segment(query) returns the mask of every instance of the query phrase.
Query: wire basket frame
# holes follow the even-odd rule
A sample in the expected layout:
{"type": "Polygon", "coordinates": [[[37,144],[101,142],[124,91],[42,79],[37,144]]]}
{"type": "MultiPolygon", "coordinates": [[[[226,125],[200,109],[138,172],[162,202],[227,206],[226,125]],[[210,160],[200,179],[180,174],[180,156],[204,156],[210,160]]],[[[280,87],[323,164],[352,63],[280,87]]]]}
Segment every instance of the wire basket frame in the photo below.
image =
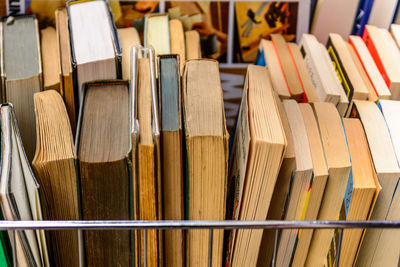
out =
{"type": "MultiPolygon", "coordinates": [[[[11,233],[11,238],[13,245],[13,258],[14,266],[17,266],[15,247],[15,231],[24,230],[78,230],[78,235],[82,235],[82,230],[118,230],[126,229],[143,231],[144,245],[144,266],[147,267],[147,230],[179,230],[202,229],[209,231],[208,267],[212,267],[212,257],[213,231],[219,229],[227,230],[242,229],[275,229],[275,235],[274,250],[272,260],[272,267],[276,266],[275,262],[277,251],[277,247],[280,230],[285,229],[369,229],[373,228],[390,229],[400,229],[400,221],[289,221],[281,220],[259,221],[212,221],[206,220],[202,221],[178,220],[147,221],[127,220],[110,220],[106,221],[0,221],[0,230],[9,230],[11,233]]],[[[338,247],[336,256],[335,265],[339,266],[343,230],[340,232],[338,247]]]]}

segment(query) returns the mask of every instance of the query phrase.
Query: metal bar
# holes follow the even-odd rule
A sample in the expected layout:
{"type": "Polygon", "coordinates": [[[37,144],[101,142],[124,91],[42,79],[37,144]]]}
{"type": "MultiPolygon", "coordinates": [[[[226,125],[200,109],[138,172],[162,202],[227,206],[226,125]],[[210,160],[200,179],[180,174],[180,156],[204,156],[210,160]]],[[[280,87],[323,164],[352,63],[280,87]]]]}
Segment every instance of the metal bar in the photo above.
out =
{"type": "Polygon", "coordinates": [[[143,240],[144,246],[143,244],[144,248],[143,250],[144,256],[144,267],[147,267],[147,230],[145,229],[143,229],[143,240]]]}
{"type": "Polygon", "coordinates": [[[213,229],[209,229],[209,243],[208,260],[208,267],[212,267],[212,260],[213,244],[213,229]]]}
{"type": "Polygon", "coordinates": [[[342,243],[343,233],[343,229],[342,229],[340,230],[339,231],[339,241],[337,249],[335,266],[338,267],[339,267],[341,252],[342,243]]]}
{"type": "Polygon", "coordinates": [[[167,220],[163,221],[158,221],[123,220],[119,221],[0,221],[0,230],[6,230],[43,229],[47,230],[66,229],[155,229],[309,229],[360,228],[400,228],[400,221],[282,221],[237,221],[192,221],[188,220],[182,221],[167,220]]]}
{"type": "Polygon", "coordinates": [[[276,261],[278,246],[278,242],[280,230],[276,228],[275,233],[274,248],[272,260],[271,266],[274,267],[276,267],[276,261]]]}

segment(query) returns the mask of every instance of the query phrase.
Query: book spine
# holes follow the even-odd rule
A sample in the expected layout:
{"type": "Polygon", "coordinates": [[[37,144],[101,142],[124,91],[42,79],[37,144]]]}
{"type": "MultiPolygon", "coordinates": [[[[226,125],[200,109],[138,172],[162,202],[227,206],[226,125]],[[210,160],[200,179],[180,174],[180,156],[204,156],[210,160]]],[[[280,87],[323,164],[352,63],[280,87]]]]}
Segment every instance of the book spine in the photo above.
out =
{"type": "Polygon", "coordinates": [[[340,82],[344,89],[349,102],[351,102],[354,93],[354,89],[346,72],[342,62],[332,42],[331,38],[329,38],[328,41],[327,46],[327,50],[340,82]]]}
{"type": "Polygon", "coordinates": [[[370,14],[374,0],[361,0],[359,6],[353,28],[352,34],[355,34],[359,36],[362,36],[366,23],[367,24],[370,14]]]}
{"type": "Polygon", "coordinates": [[[367,28],[365,28],[364,33],[362,37],[376,65],[388,87],[389,89],[390,87],[391,82],[387,73],[383,65],[383,63],[379,55],[375,45],[373,41],[367,28]]]}

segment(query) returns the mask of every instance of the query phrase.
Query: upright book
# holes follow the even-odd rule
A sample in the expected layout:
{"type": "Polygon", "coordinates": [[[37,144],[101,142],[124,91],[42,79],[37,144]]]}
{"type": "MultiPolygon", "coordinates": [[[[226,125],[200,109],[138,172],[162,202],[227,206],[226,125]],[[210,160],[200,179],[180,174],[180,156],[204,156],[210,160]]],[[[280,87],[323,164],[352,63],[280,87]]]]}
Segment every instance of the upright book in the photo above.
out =
{"type": "MultiPolygon", "coordinates": [[[[33,174],[28,160],[25,154],[21,140],[16,119],[13,108],[11,104],[5,104],[0,107],[1,125],[1,158],[0,201],[2,212],[4,219],[13,221],[18,220],[42,220],[42,211],[40,203],[39,185],[36,180],[33,174]]],[[[16,253],[17,266],[25,266],[46,267],[50,266],[45,235],[43,230],[23,230],[15,233],[15,243],[13,243],[13,248],[16,253]]]]}
{"type": "MultiPolygon", "coordinates": [[[[374,209],[371,216],[371,220],[399,220],[399,215],[400,193],[397,187],[400,175],[400,171],[398,163],[391,139],[391,133],[388,129],[387,122],[376,104],[368,101],[356,101],[351,116],[360,118],[367,138],[372,158],[380,185],[382,189],[376,201],[374,209]]],[[[393,230],[371,229],[367,229],[355,264],[357,266],[392,266],[397,264],[399,252],[398,234],[393,230]]]]}
{"type": "Polygon", "coordinates": [[[182,75],[186,57],[185,52],[186,54],[185,43],[185,35],[182,23],[179,19],[171,19],[169,22],[170,45],[171,54],[175,54],[179,55],[179,60],[180,60],[179,64],[180,68],[180,75],[181,73],[182,75]]]}
{"type": "MultiPolygon", "coordinates": [[[[225,220],[227,166],[228,158],[228,135],[226,127],[222,92],[217,61],[208,60],[191,60],[186,62],[183,77],[183,112],[185,135],[185,143],[187,174],[186,178],[188,199],[187,207],[188,213],[186,217],[190,220],[225,220]]],[[[201,230],[189,230],[187,234],[187,266],[203,266],[207,264],[209,237],[208,233],[201,230]]],[[[222,262],[223,236],[223,230],[215,230],[212,248],[212,266],[220,266],[222,262]]]]}
{"type": "Polygon", "coordinates": [[[42,68],[40,50],[40,45],[38,27],[38,22],[34,16],[18,16],[12,17],[4,18],[0,24],[1,40],[1,64],[2,86],[2,101],[12,103],[15,110],[16,118],[18,122],[23,144],[29,161],[31,161],[34,155],[36,138],[34,113],[33,94],[42,90],[42,68]]]}
{"type": "MultiPolygon", "coordinates": [[[[331,103],[314,103],[314,110],[317,120],[327,163],[329,167],[328,173],[329,175],[317,220],[337,220],[339,215],[340,211],[342,205],[351,167],[351,164],[341,119],[337,110],[331,103]]],[[[326,259],[331,241],[334,235],[334,229],[318,229],[314,231],[305,266],[320,266],[326,259]]]]}
{"type": "Polygon", "coordinates": [[[113,79],[120,78],[121,74],[121,51],[118,36],[107,1],[101,0],[79,1],[67,1],[68,21],[69,25],[72,61],[73,66],[76,70],[77,80],[76,84],[79,98],[82,102],[82,91],[84,83],[98,80],[113,79]]]}
{"type": "Polygon", "coordinates": [[[169,23],[167,14],[151,14],[145,16],[144,42],[145,47],[149,47],[151,46],[155,49],[155,54],[158,55],[168,54],[171,52],[170,43],[169,23]]]}
{"type": "Polygon", "coordinates": [[[121,44],[121,49],[122,61],[121,59],[122,67],[122,79],[127,80],[129,80],[130,76],[131,56],[131,52],[132,46],[139,45],[141,44],[140,38],[136,28],[132,27],[128,27],[126,28],[122,28],[118,29],[118,33],[120,38],[121,44]]]}
{"type": "Polygon", "coordinates": [[[46,27],[40,31],[41,39],[41,49],[43,72],[43,84],[44,90],[54,89],[60,92],[60,65],[58,45],[57,39],[57,35],[56,31],[54,27],[46,27]]]}
{"type": "MultiPolygon", "coordinates": [[[[274,189],[284,155],[287,144],[283,127],[274,98],[271,82],[267,71],[264,67],[249,65],[236,129],[230,174],[231,184],[235,184],[235,199],[233,205],[233,219],[244,220],[266,220],[274,189]]],[[[227,262],[228,266],[256,266],[263,230],[236,230],[231,233],[227,262]]]]}
{"type": "MultiPolygon", "coordinates": [[[[64,104],[62,98],[59,93],[53,90],[49,90],[34,94],[34,101],[35,107],[37,140],[35,156],[33,160],[32,164],[36,172],[38,181],[43,189],[43,206],[48,207],[44,211],[44,220],[79,220],[79,193],[77,175],[75,167],[74,145],[72,132],[67,112],[64,104]]],[[[78,236],[76,232],[62,231],[50,231],[49,234],[50,251],[54,258],[54,262],[56,266],[65,266],[67,267],[79,265],[79,257],[78,236]]]]}
{"type": "MultiPolygon", "coordinates": [[[[85,85],[82,105],[80,109],[79,121],[75,144],[75,154],[78,160],[81,195],[81,219],[86,220],[131,220],[131,181],[129,155],[131,150],[130,129],[129,89],[128,82],[116,80],[90,83],[85,85]]],[[[129,266],[132,260],[131,249],[131,235],[129,230],[111,230],[94,231],[86,230],[84,234],[84,238],[87,266],[129,266]]]]}

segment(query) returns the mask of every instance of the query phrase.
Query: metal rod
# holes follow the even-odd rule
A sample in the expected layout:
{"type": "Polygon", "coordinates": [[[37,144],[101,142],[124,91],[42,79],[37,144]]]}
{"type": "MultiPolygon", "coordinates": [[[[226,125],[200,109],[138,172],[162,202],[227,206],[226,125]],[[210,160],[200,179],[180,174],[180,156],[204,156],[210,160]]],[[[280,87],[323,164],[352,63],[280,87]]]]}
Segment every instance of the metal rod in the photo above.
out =
{"type": "Polygon", "coordinates": [[[343,229],[339,229],[339,238],[338,243],[339,241],[337,249],[336,258],[335,266],[338,267],[339,267],[341,252],[342,241],[343,233],[343,229]]]}
{"type": "Polygon", "coordinates": [[[167,220],[161,221],[122,220],[120,221],[0,221],[0,230],[26,230],[43,229],[47,230],[66,229],[155,229],[309,229],[360,228],[400,228],[400,221],[282,221],[237,221],[192,221],[188,220],[182,221],[167,220]]]}
{"type": "Polygon", "coordinates": [[[209,243],[208,260],[208,267],[211,267],[212,266],[212,262],[213,246],[213,229],[209,229],[209,243]]]}
{"type": "Polygon", "coordinates": [[[144,246],[143,244],[144,248],[143,252],[144,254],[144,267],[147,267],[147,230],[145,229],[143,229],[143,240],[144,246]]]}
{"type": "Polygon", "coordinates": [[[274,249],[273,253],[271,266],[274,267],[276,267],[276,261],[278,246],[278,241],[279,237],[280,229],[276,229],[275,232],[274,249]]]}

